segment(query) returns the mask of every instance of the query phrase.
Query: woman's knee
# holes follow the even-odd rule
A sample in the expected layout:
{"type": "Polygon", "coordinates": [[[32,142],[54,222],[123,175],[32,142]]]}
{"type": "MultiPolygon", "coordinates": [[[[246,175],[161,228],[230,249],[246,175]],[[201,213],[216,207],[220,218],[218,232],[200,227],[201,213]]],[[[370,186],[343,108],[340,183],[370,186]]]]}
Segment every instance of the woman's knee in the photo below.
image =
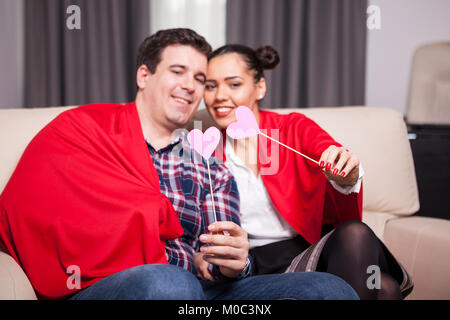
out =
{"type": "Polygon", "coordinates": [[[354,220],[350,220],[352,221],[347,221],[341,224],[335,229],[335,233],[336,237],[343,239],[345,241],[355,241],[372,240],[376,239],[376,237],[372,230],[364,223],[360,221],[354,220]]]}
{"type": "Polygon", "coordinates": [[[385,273],[382,272],[380,275],[380,288],[378,291],[378,299],[381,300],[400,300],[402,297],[400,287],[397,281],[389,275],[385,273]]]}

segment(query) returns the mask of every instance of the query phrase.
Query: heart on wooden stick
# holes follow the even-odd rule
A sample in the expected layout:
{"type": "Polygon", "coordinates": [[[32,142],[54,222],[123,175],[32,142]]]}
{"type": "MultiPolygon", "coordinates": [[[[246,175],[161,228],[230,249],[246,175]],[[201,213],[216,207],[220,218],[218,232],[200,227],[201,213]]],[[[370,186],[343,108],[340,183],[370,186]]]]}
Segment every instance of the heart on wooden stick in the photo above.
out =
{"type": "Polygon", "coordinates": [[[215,127],[209,127],[203,134],[199,129],[194,129],[189,132],[187,136],[188,141],[193,149],[201,155],[206,160],[208,172],[209,181],[211,197],[213,206],[214,220],[217,223],[217,214],[216,214],[211,176],[209,163],[209,159],[215,150],[220,140],[221,135],[219,130],[215,127]]]}
{"type": "Polygon", "coordinates": [[[230,124],[226,129],[227,135],[234,139],[240,139],[249,137],[257,135],[260,132],[258,124],[252,112],[248,107],[244,106],[239,106],[236,110],[235,114],[237,121],[230,124]]]}
{"type": "Polygon", "coordinates": [[[209,159],[215,150],[220,140],[220,131],[215,127],[210,127],[204,133],[196,128],[192,130],[188,133],[187,138],[192,148],[201,155],[205,160],[209,159]]]}

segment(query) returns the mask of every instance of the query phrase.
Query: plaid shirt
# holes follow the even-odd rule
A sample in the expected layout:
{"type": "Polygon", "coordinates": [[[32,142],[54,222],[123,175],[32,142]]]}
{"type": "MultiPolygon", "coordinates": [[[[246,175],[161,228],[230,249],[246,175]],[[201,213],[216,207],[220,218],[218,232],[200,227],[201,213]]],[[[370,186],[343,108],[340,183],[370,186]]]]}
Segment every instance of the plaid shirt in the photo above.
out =
{"type": "MultiPolygon", "coordinates": [[[[166,250],[169,263],[186,269],[196,274],[193,262],[194,254],[198,252],[202,244],[198,239],[201,234],[208,233],[207,226],[214,222],[214,213],[211,198],[208,171],[206,161],[190,147],[185,134],[180,134],[170,145],[156,151],[147,140],[148,149],[159,177],[161,192],[171,200],[185,233],[180,238],[166,242],[166,250]]],[[[237,185],[233,177],[223,163],[220,163],[212,156],[209,160],[216,213],[218,221],[232,221],[240,226],[239,197],[237,185]]],[[[252,273],[252,261],[248,257],[246,267],[238,278],[244,278],[252,273]]],[[[219,277],[218,268],[212,266],[211,271],[215,277],[219,277]]]]}

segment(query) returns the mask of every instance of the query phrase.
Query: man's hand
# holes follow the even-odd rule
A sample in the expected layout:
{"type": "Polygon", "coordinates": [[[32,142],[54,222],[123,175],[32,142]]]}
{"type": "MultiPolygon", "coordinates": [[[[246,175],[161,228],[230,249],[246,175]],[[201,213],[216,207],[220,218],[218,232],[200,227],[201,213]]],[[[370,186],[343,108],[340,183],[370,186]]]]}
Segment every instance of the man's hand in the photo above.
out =
{"type": "Polygon", "coordinates": [[[235,223],[230,221],[221,221],[211,224],[207,229],[213,233],[211,234],[202,234],[199,239],[203,243],[208,244],[201,247],[200,249],[203,254],[203,258],[206,262],[214,264],[218,266],[222,275],[230,278],[234,278],[240,274],[244,269],[247,261],[248,253],[250,246],[248,241],[247,232],[235,223]]]}
{"type": "Polygon", "coordinates": [[[200,279],[213,281],[215,280],[208,268],[209,264],[203,257],[204,257],[204,253],[203,252],[199,252],[195,254],[194,259],[194,265],[197,272],[197,275],[200,279]]]}
{"type": "Polygon", "coordinates": [[[319,164],[325,174],[329,180],[332,180],[344,187],[353,185],[357,182],[359,175],[359,166],[360,162],[358,157],[350,152],[349,150],[343,147],[339,147],[332,145],[323,152],[319,161],[319,164]]]}

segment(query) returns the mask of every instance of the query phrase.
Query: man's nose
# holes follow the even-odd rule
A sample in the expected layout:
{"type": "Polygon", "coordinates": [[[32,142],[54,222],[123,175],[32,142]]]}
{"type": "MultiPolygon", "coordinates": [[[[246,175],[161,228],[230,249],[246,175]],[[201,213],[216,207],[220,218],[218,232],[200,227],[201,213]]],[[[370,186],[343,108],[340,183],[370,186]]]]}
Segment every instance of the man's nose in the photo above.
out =
{"type": "Polygon", "coordinates": [[[182,88],[189,92],[189,93],[193,93],[195,90],[195,82],[194,84],[195,79],[192,78],[188,76],[183,78],[182,88]]]}

